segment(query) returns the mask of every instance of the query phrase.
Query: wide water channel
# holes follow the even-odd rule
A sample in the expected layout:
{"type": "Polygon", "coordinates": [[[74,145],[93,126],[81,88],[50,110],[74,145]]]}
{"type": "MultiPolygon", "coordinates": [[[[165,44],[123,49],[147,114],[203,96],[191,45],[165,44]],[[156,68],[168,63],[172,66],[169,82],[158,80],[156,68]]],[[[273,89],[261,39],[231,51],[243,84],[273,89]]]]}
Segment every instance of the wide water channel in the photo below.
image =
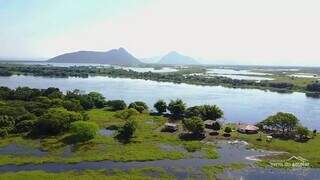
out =
{"type": "Polygon", "coordinates": [[[0,86],[6,86],[11,88],[15,88],[21,86],[28,86],[34,88],[40,88],[57,87],[64,91],[78,89],[88,92],[95,91],[102,93],[108,99],[122,99],[129,103],[138,100],[145,101],[151,108],[158,99],[163,99],[167,101],[171,99],[181,98],[190,106],[204,104],[216,104],[224,110],[225,114],[225,119],[230,122],[236,122],[255,123],[265,119],[268,116],[281,111],[293,113],[299,118],[302,124],[312,129],[316,129],[320,130],[320,99],[307,97],[304,93],[281,93],[252,89],[240,89],[228,88],[217,86],[200,86],[184,84],[178,84],[134,79],[101,77],[101,76],[85,78],[55,78],[27,76],[13,76],[9,77],[0,77],[0,86]]]}

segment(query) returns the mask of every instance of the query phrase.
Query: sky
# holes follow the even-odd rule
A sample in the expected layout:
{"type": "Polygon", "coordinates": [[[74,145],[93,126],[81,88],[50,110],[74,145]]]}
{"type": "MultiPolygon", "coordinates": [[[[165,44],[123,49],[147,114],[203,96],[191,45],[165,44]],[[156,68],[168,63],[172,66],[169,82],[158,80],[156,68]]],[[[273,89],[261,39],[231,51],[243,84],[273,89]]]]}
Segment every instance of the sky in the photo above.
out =
{"type": "Polygon", "coordinates": [[[105,51],[116,48],[123,47],[138,58],[146,58],[162,56],[171,51],[177,51],[181,53],[198,59],[201,63],[212,64],[278,65],[289,65],[320,66],[320,0],[314,0],[89,0],[0,0],[0,57],[10,59],[46,59],[64,53],[83,50],[105,51]]]}

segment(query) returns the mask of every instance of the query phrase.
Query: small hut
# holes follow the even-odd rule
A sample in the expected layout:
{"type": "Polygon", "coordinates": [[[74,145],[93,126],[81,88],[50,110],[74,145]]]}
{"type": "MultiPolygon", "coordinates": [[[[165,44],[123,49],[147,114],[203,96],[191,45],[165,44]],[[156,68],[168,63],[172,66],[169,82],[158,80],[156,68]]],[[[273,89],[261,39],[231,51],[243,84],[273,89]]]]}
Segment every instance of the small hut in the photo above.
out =
{"type": "Polygon", "coordinates": [[[266,140],[267,142],[271,142],[273,138],[272,136],[266,136],[266,140]]]}
{"type": "Polygon", "coordinates": [[[209,129],[213,129],[213,123],[217,122],[213,120],[207,120],[203,122],[205,123],[204,124],[205,128],[209,129]]]}
{"type": "Polygon", "coordinates": [[[242,133],[253,134],[258,133],[259,128],[256,126],[248,124],[240,124],[239,126],[238,124],[237,131],[242,133]]]}
{"type": "Polygon", "coordinates": [[[164,128],[166,131],[177,131],[178,129],[178,125],[173,123],[165,123],[164,128]]]}

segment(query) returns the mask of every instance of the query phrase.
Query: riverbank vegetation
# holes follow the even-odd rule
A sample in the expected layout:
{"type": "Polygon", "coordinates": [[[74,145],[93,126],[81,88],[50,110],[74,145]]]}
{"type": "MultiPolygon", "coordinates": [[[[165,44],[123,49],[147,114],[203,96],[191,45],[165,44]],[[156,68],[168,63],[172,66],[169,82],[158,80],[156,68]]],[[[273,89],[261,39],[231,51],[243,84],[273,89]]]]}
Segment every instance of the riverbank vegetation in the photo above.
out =
{"type": "Polygon", "coordinates": [[[306,92],[311,97],[317,97],[320,93],[318,86],[319,86],[318,80],[314,79],[306,78],[290,77],[286,75],[272,75],[273,80],[265,80],[261,81],[232,79],[227,77],[217,76],[210,76],[210,77],[198,75],[206,71],[204,67],[193,67],[181,69],[176,72],[159,73],[149,72],[136,72],[136,71],[110,67],[82,66],[62,67],[46,66],[34,65],[2,64],[0,67],[0,75],[9,76],[16,74],[21,75],[27,75],[51,77],[80,77],[85,78],[91,76],[105,76],[117,78],[126,78],[150,80],[162,82],[184,83],[188,84],[212,86],[222,86],[236,88],[250,88],[263,89],[281,92],[291,92],[295,91],[302,92],[306,92]]]}
{"type": "Polygon", "coordinates": [[[128,108],[124,101],[112,101],[112,104],[98,93],[86,93],[76,90],[65,94],[55,88],[41,89],[33,89],[25,87],[14,89],[0,87],[0,93],[1,103],[0,107],[1,117],[1,126],[2,132],[1,147],[6,148],[7,146],[16,148],[14,155],[10,152],[5,152],[0,155],[0,164],[44,163],[45,162],[70,162],[112,160],[115,161],[141,161],[167,159],[178,159],[192,157],[194,151],[201,153],[203,158],[218,158],[217,153],[212,145],[208,145],[196,140],[184,140],[180,138],[178,133],[171,133],[161,132],[164,123],[168,122],[171,116],[167,117],[159,114],[150,114],[145,103],[137,101],[130,104],[132,108],[128,108]],[[101,131],[108,131],[111,135],[106,135],[97,132],[97,125],[101,131]],[[31,152],[25,151],[27,147],[32,149],[31,152]],[[137,111],[142,107],[144,111],[137,111]],[[22,131],[19,127],[24,127],[22,131]],[[172,147],[168,151],[168,146],[172,147]]]}
{"type": "Polygon", "coordinates": [[[320,136],[317,136],[317,132],[312,132],[300,127],[297,119],[292,114],[282,113],[271,116],[263,121],[263,125],[279,130],[280,134],[286,136],[294,132],[299,138],[307,136],[306,132],[313,136],[307,141],[297,141],[292,138],[279,138],[275,137],[272,141],[267,141],[270,134],[266,131],[255,134],[244,134],[236,132],[236,125],[231,124],[217,125],[211,125],[218,134],[213,134],[205,128],[204,122],[210,121],[218,122],[223,115],[223,111],[215,105],[204,105],[189,107],[180,99],[173,100],[168,103],[160,100],[154,105],[159,112],[150,114],[149,108],[145,103],[138,101],[130,103],[128,107],[123,100],[107,100],[101,94],[93,92],[88,94],[78,90],[70,91],[64,94],[57,88],[35,89],[24,87],[13,89],[1,87],[0,91],[1,133],[0,148],[10,147],[15,148],[14,153],[4,151],[0,156],[0,164],[12,164],[58,162],[72,163],[76,162],[109,160],[116,161],[148,161],[164,159],[171,159],[192,158],[195,152],[201,153],[201,158],[217,158],[218,154],[213,146],[205,142],[220,139],[230,140],[235,139],[246,140],[253,148],[283,151],[309,159],[313,166],[319,166],[320,160],[320,136]],[[167,122],[176,124],[179,129],[175,132],[165,132],[161,130],[167,122]],[[107,135],[102,133],[107,130],[107,135]],[[29,147],[29,151],[24,150],[29,147]]]}
{"type": "Polygon", "coordinates": [[[245,168],[248,166],[245,164],[227,164],[223,165],[207,165],[202,168],[202,172],[205,174],[207,179],[210,180],[216,180],[217,176],[217,175],[221,174],[227,170],[240,170],[245,168]]]}

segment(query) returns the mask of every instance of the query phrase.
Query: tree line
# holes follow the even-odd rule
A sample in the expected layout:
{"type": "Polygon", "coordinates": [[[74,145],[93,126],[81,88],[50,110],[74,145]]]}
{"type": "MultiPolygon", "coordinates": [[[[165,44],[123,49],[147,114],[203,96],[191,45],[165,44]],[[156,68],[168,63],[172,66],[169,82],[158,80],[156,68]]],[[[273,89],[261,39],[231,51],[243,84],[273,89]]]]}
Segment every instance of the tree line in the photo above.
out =
{"type": "MultiPolygon", "coordinates": [[[[100,93],[92,92],[87,94],[78,90],[69,91],[64,94],[57,88],[38,89],[26,87],[19,87],[15,89],[11,89],[6,87],[0,87],[0,136],[6,136],[10,134],[21,133],[26,133],[34,135],[55,135],[69,130],[72,126],[85,128],[96,126],[91,124],[88,122],[82,122],[88,120],[88,116],[85,111],[94,108],[100,108],[104,107],[107,101],[105,99],[100,93]],[[82,123],[72,124],[80,120],[82,123]]],[[[72,128],[76,130],[81,128],[72,128]]]]}
{"type": "Polygon", "coordinates": [[[81,77],[85,78],[91,75],[100,75],[112,77],[118,77],[151,80],[163,82],[183,83],[199,85],[208,85],[213,86],[222,85],[228,87],[253,88],[260,88],[281,91],[294,91],[296,90],[301,91],[316,92],[320,92],[320,82],[314,82],[304,87],[293,85],[295,84],[284,82],[257,81],[249,80],[242,80],[232,79],[227,77],[215,76],[209,78],[207,77],[192,74],[191,72],[185,71],[187,72],[182,71],[167,73],[139,72],[128,70],[109,67],[80,66],[66,67],[43,66],[37,65],[0,65],[0,76],[9,76],[13,74],[22,74],[26,75],[31,74],[35,76],[63,77],[81,77]]]}

